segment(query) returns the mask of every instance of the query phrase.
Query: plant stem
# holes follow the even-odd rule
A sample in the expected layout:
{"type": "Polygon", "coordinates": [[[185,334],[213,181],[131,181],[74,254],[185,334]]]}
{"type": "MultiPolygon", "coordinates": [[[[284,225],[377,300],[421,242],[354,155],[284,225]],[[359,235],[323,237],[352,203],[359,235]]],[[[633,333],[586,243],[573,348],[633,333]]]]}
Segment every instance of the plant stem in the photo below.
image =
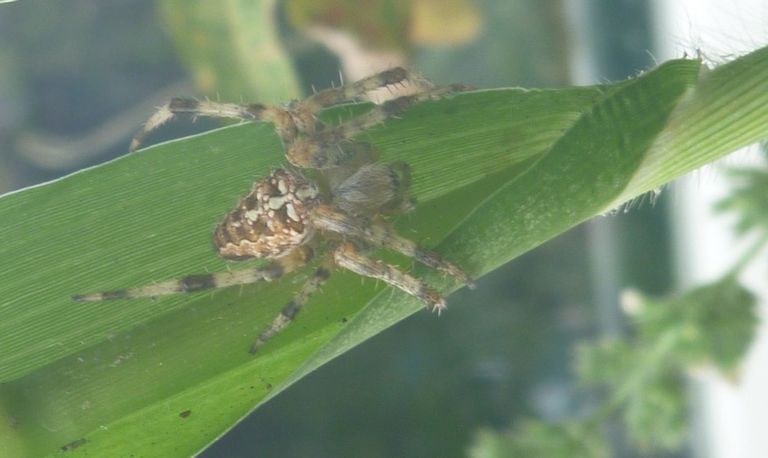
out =
{"type": "Polygon", "coordinates": [[[740,258],[723,278],[736,278],[746,266],[754,259],[756,255],[760,253],[768,241],[768,232],[766,232],[753,244],[751,248],[745,251],[740,258]]]}

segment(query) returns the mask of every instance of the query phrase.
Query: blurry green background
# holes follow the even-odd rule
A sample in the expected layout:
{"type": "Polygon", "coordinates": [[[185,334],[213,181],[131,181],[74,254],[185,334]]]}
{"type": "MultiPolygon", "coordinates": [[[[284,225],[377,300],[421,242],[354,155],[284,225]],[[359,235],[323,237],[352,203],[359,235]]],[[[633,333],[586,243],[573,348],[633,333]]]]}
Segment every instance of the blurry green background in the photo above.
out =
{"type": "MultiPolygon", "coordinates": [[[[0,6],[0,193],[42,182],[126,153],[132,132],[156,107],[173,95],[204,96],[230,101],[253,100],[276,103],[340,82],[340,72],[349,81],[394,65],[408,65],[439,83],[461,82],[479,87],[548,87],[565,85],[579,78],[578,68],[589,67],[595,81],[623,79],[653,65],[647,1],[422,0],[148,1],[117,2],[24,0],[0,6]],[[579,60],[586,48],[590,61],[579,60]]],[[[454,293],[443,316],[420,313],[326,365],[261,408],[203,453],[203,457],[290,456],[334,457],[465,456],[480,429],[503,430],[525,415],[557,421],[593,407],[597,399],[573,385],[570,365],[574,343],[583,338],[622,332],[623,324],[617,306],[618,291],[625,285],[660,294],[671,286],[663,198],[652,206],[646,201],[629,212],[582,225],[478,281],[477,291],[454,293]]],[[[218,126],[213,121],[177,122],[150,138],[154,142],[218,126]]],[[[629,456],[618,430],[609,433],[620,456],[629,456]]]]}

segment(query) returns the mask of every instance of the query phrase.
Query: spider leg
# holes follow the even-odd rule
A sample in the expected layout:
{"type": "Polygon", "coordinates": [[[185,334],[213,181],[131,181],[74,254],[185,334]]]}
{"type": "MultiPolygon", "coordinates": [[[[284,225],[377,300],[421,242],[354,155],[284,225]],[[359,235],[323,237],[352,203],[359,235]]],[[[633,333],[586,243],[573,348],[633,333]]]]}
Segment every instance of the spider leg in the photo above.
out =
{"type": "Polygon", "coordinates": [[[363,240],[378,246],[384,247],[412,258],[427,266],[449,274],[469,287],[474,289],[474,282],[470,276],[457,266],[445,260],[437,253],[420,247],[414,242],[398,234],[381,222],[374,222],[362,217],[354,217],[344,213],[336,211],[327,205],[321,205],[313,210],[312,219],[314,225],[320,229],[363,240]]]}
{"type": "Polygon", "coordinates": [[[80,295],[76,295],[71,298],[76,301],[95,301],[152,297],[234,286],[275,280],[292,271],[307,264],[312,259],[312,249],[302,247],[283,257],[277,259],[266,266],[216,273],[191,275],[177,279],[169,280],[150,285],[134,288],[80,295]]]}
{"type": "Polygon", "coordinates": [[[418,81],[424,80],[401,67],[395,67],[362,79],[350,84],[341,86],[337,88],[329,88],[316,93],[309,97],[301,103],[310,110],[315,112],[344,102],[358,100],[364,97],[369,92],[376,89],[409,80],[418,81]]]}
{"type": "Polygon", "coordinates": [[[326,169],[340,166],[355,158],[367,154],[365,149],[371,147],[367,144],[353,141],[353,137],[368,129],[376,126],[393,117],[397,117],[413,105],[424,101],[437,99],[451,93],[461,91],[465,87],[458,85],[452,85],[427,90],[410,95],[402,96],[375,106],[363,114],[332,128],[326,128],[300,137],[287,148],[286,155],[289,161],[296,166],[306,168],[326,169]]]}
{"type": "Polygon", "coordinates": [[[409,95],[404,95],[375,106],[370,110],[338,126],[333,129],[334,133],[324,132],[316,135],[320,137],[324,136],[334,136],[344,139],[349,139],[362,132],[378,125],[390,118],[396,117],[404,113],[407,109],[416,104],[422,102],[439,99],[444,96],[464,90],[464,87],[460,85],[450,85],[441,87],[431,88],[409,95]]]}
{"type": "Polygon", "coordinates": [[[427,305],[433,311],[441,312],[446,306],[445,300],[439,292],[424,282],[396,268],[381,261],[372,259],[363,255],[353,243],[344,243],[333,252],[334,261],[340,266],[360,275],[381,280],[417,298],[427,305]]]}
{"type": "Polygon", "coordinates": [[[251,104],[245,105],[187,98],[175,98],[158,109],[144,124],[132,139],[129,151],[133,152],[139,148],[148,134],[172,119],[178,114],[187,114],[197,117],[201,116],[206,117],[236,119],[248,121],[264,121],[273,123],[282,140],[288,142],[296,136],[296,129],[290,116],[284,109],[257,104],[251,104]]]}
{"type": "Polygon", "coordinates": [[[254,354],[275,335],[285,328],[298,314],[311,297],[322,285],[330,277],[330,270],[325,267],[320,267],[315,270],[312,276],[283,308],[266,329],[262,331],[250,349],[250,353],[254,354]]]}

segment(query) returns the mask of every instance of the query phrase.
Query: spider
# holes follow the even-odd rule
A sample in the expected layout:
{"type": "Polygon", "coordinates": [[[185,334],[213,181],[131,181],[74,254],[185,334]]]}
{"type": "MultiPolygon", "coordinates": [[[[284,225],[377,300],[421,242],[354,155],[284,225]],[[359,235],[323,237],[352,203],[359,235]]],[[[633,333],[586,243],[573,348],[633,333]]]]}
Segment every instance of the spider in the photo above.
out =
{"type": "Polygon", "coordinates": [[[275,280],[309,263],[322,248],[326,254],[311,276],[253,343],[249,351],[254,354],[272,337],[288,325],[338,266],[363,276],[378,279],[419,299],[430,309],[439,313],[446,305],[443,296],[430,285],[393,266],[367,256],[372,249],[383,248],[406,255],[429,267],[443,272],[472,288],[473,280],[460,268],[394,231],[384,217],[410,210],[413,205],[407,194],[409,170],[405,163],[385,164],[377,162],[378,152],[368,143],[353,140],[354,135],[401,113],[411,105],[463,89],[458,85],[436,88],[402,68],[393,68],[349,85],[323,90],[302,101],[293,101],[284,107],[251,104],[245,105],[175,98],[152,115],[131,142],[131,151],[136,151],[147,134],[180,113],[200,116],[271,122],[283,143],[290,167],[274,169],[267,177],[254,183],[251,190],[213,231],[213,244],[219,255],[228,260],[262,258],[272,260],[268,265],[235,271],[192,275],[135,288],[73,296],[76,301],[95,301],[159,296],[275,280]],[[333,127],[316,118],[317,111],[342,103],[361,100],[372,90],[406,82],[418,84],[419,92],[388,101],[357,117],[333,127]]]}

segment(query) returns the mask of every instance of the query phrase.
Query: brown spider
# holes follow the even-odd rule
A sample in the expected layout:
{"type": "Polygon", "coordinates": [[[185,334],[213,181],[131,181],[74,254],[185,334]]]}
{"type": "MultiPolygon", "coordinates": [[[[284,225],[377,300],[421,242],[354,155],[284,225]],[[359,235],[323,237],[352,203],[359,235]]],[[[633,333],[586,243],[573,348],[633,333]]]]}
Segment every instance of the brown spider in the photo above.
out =
{"type": "Polygon", "coordinates": [[[316,249],[325,244],[328,255],[310,278],[295,294],[269,326],[261,332],[250,351],[254,353],[292,320],[328,277],[335,266],[342,267],[363,276],[379,279],[419,299],[436,312],[445,308],[445,300],[438,291],[426,283],[384,262],[367,257],[365,252],[376,247],[382,247],[408,256],[431,268],[440,270],[473,288],[473,280],[458,267],[412,241],[397,234],[384,220],[384,215],[407,211],[412,205],[406,195],[409,179],[408,168],[404,163],[389,165],[375,162],[378,155],[370,144],[352,140],[354,135],[402,112],[414,103],[435,98],[462,88],[458,86],[435,88],[401,68],[394,68],[345,86],[323,90],[302,101],[293,101],[286,107],[275,107],[258,104],[240,105],[190,99],[173,99],[154,114],[136,135],[131,144],[131,151],[137,150],[145,135],[179,114],[272,122],[285,147],[287,160],[296,168],[273,170],[266,178],[255,183],[250,191],[216,228],[213,235],[214,246],[221,256],[230,260],[265,258],[273,260],[265,266],[229,272],[193,275],[136,288],[74,296],[77,301],[93,301],[157,296],[273,280],[310,262],[316,249]],[[420,92],[388,101],[353,119],[331,128],[316,118],[316,113],[322,109],[350,101],[362,100],[371,90],[408,81],[419,85],[420,92]]]}

